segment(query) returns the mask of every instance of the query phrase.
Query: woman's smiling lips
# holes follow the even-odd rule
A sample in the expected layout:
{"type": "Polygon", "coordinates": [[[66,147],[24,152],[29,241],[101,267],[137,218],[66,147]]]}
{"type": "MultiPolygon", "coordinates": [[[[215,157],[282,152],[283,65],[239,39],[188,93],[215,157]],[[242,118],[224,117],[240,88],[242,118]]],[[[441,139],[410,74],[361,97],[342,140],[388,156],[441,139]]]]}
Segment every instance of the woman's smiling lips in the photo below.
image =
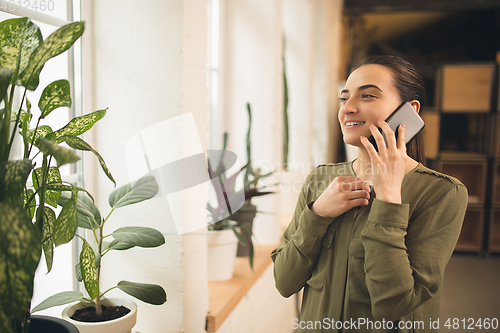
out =
{"type": "Polygon", "coordinates": [[[345,124],[345,129],[350,129],[355,128],[364,124],[366,123],[362,121],[346,121],[345,124]]]}

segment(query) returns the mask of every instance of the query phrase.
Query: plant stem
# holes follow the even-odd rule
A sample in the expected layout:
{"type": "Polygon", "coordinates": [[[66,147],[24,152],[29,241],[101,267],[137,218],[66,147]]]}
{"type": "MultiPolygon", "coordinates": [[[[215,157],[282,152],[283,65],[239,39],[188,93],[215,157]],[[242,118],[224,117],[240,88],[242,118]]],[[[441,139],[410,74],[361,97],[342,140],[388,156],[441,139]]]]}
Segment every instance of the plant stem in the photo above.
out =
{"type": "MultiPolygon", "coordinates": [[[[98,249],[98,253],[101,259],[99,262],[97,269],[97,285],[100,286],[100,274],[101,270],[102,254],[103,234],[104,221],[103,221],[99,229],[98,249]]],[[[99,292],[96,297],[96,313],[98,316],[102,315],[101,298],[101,296],[99,292]]]]}

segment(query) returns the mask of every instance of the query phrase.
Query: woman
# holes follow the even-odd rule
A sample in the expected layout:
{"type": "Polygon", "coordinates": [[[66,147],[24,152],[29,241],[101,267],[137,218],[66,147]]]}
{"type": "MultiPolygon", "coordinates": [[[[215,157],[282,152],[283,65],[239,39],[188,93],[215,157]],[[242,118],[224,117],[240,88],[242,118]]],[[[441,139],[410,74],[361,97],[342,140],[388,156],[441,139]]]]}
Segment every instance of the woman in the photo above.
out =
{"type": "Polygon", "coordinates": [[[391,56],[377,56],[365,60],[351,72],[341,93],[341,105],[338,116],[345,143],[358,147],[358,157],[352,162],[319,166],[309,174],[300,193],[294,216],[283,236],[283,243],[272,252],[276,287],[283,296],[288,297],[304,288],[300,320],[292,320],[292,326],[302,332],[431,332],[438,328],[440,297],[444,270],[458,240],[468,200],[466,187],[456,179],[429,169],[421,164],[423,156],[419,148],[420,137],[405,145],[405,125],[400,125],[398,138],[384,121],[402,102],[409,102],[418,113],[425,99],[425,90],[421,79],[412,65],[400,58],[391,56]],[[377,140],[378,152],[367,139],[371,134],[377,140]],[[387,140],[387,145],[377,127],[382,129],[387,140]]]}

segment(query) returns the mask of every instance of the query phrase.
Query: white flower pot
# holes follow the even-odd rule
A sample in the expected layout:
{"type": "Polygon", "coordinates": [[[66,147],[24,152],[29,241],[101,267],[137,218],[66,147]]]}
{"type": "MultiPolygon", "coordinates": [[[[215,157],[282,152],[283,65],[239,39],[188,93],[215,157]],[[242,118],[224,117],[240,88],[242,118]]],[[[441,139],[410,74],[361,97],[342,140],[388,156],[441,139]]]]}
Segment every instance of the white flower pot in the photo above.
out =
{"type": "Polygon", "coordinates": [[[221,281],[230,279],[233,275],[234,264],[237,250],[238,240],[231,229],[227,229],[225,230],[209,230],[207,234],[208,260],[208,277],[209,281],[221,281]]]}
{"type": "Polygon", "coordinates": [[[137,313],[137,306],[135,302],[129,300],[116,298],[108,298],[101,301],[101,305],[114,306],[122,305],[131,310],[127,315],[113,320],[102,322],[82,322],[74,320],[70,318],[75,312],[77,310],[89,306],[89,303],[79,303],[66,307],[62,313],[62,318],[68,321],[78,328],[80,333],[130,333],[136,323],[137,313]]]}

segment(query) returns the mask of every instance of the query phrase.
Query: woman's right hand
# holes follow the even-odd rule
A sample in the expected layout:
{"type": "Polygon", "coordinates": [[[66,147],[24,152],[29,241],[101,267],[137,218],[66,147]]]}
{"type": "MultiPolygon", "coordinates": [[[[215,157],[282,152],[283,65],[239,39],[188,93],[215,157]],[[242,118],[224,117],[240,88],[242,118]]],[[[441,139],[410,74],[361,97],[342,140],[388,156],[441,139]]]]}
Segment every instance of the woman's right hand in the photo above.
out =
{"type": "Polygon", "coordinates": [[[321,216],[334,218],[343,214],[352,208],[369,204],[370,194],[370,187],[359,178],[350,176],[343,177],[337,177],[331,182],[327,188],[311,206],[311,210],[316,214],[321,216]]]}

